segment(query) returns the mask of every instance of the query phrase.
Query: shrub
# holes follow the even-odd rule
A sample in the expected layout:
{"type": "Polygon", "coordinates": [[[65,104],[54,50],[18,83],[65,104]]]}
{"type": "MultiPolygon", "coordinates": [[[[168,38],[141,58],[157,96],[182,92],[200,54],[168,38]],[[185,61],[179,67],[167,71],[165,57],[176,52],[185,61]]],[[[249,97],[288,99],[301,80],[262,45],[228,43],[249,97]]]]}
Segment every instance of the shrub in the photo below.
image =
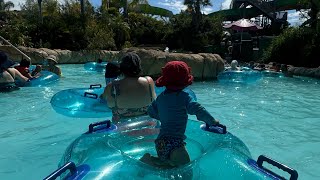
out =
{"type": "Polygon", "coordinates": [[[320,54],[320,44],[319,35],[314,29],[306,28],[289,28],[271,42],[271,44],[264,53],[262,59],[265,62],[276,61],[274,62],[296,65],[294,66],[314,67],[318,67],[320,64],[319,58],[320,54]]]}

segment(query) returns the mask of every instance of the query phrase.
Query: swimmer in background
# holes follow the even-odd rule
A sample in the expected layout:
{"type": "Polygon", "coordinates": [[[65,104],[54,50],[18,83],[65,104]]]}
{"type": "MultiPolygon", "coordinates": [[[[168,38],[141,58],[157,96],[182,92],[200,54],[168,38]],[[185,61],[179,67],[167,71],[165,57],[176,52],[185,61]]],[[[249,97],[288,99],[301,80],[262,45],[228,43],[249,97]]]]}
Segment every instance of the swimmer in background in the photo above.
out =
{"type": "Polygon", "coordinates": [[[19,80],[24,83],[29,81],[29,79],[21,74],[18,70],[12,67],[15,63],[11,60],[9,58],[6,53],[0,51],[0,92],[9,92],[21,89],[15,84],[15,80],[19,80]]]}
{"type": "Polygon", "coordinates": [[[97,61],[98,64],[101,64],[102,63],[102,59],[100,58],[98,58],[97,61]]]}
{"type": "Polygon", "coordinates": [[[36,65],[36,67],[30,74],[30,72],[29,68],[31,64],[30,60],[24,59],[22,59],[19,66],[15,66],[15,70],[16,69],[24,76],[30,79],[33,79],[38,77],[38,73],[41,72],[42,69],[40,65],[36,65]]]}
{"type": "Polygon", "coordinates": [[[261,71],[265,71],[266,69],[266,68],[265,64],[260,64],[254,68],[254,70],[261,71]]]}
{"type": "Polygon", "coordinates": [[[113,81],[118,78],[119,75],[121,75],[120,66],[118,63],[115,63],[111,62],[107,64],[105,70],[106,70],[105,73],[105,77],[106,85],[107,85],[113,81]]]}
{"type": "Polygon", "coordinates": [[[57,66],[55,65],[58,63],[56,59],[56,56],[52,55],[49,55],[44,61],[44,62],[42,66],[42,70],[44,70],[52,72],[60,76],[62,75],[61,69],[57,66]]]}
{"type": "Polygon", "coordinates": [[[240,71],[241,70],[238,66],[238,61],[237,60],[233,60],[230,65],[231,66],[229,70],[236,71],[240,71]]]}
{"type": "Polygon", "coordinates": [[[148,108],[148,113],[150,117],[157,119],[161,122],[160,131],[156,140],[155,141],[155,146],[158,157],[154,157],[147,153],[140,159],[143,162],[152,166],[167,169],[184,165],[190,162],[190,157],[187,151],[185,141],[186,137],[185,134],[188,118],[188,114],[196,115],[198,120],[206,122],[210,126],[218,124],[219,122],[211,116],[209,112],[197,102],[187,93],[182,90],[192,84],[193,78],[191,74],[191,68],[185,63],[181,61],[170,61],[162,69],[162,76],[156,80],[156,86],[160,87],[165,86],[166,88],[148,108]]]}
{"type": "Polygon", "coordinates": [[[281,67],[281,71],[284,75],[286,77],[293,77],[293,74],[292,73],[288,71],[288,66],[286,64],[282,64],[281,67]]]}

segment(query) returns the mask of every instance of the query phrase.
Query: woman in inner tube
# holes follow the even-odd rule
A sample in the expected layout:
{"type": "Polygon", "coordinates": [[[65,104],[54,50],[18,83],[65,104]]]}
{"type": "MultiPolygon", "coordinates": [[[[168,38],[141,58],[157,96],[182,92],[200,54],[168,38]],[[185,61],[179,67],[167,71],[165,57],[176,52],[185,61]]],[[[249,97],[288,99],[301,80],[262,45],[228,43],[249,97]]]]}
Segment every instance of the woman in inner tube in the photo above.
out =
{"type": "Polygon", "coordinates": [[[140,76],[141,70],[141,61],[138,55],[132,52],[130,52],[125,54],[122,58],[120,65],[120,70],[124,77],[113,81],[107,85],[101,97],[104,100],[106,100],[109,107],[112,111],[113,116],[112,119],[113,123],[117,123],[126,118],[147,114],[147,110],[150,104],[155,100],[156,96],[154,86],[154,82],[152,78],[148,76],[142,77],[140,76]]]}

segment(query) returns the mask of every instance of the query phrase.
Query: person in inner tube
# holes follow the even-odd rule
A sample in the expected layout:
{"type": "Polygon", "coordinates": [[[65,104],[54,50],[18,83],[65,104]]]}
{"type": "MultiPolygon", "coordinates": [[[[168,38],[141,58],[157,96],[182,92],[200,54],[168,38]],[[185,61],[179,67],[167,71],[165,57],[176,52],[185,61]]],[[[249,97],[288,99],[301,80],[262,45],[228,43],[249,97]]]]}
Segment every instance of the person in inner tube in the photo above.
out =
{"type": "Polygon", "coordinates": [[[31,63],[30,60],[24,59],[22,59],[19,66],[15,66],[15,70],[16,69],[24,76],[30,79],[33,79],[39,77],[39,71],[40,73],[42,69],[40,65],[36,65],[36,67],[30,74],[30,72],[29,68],[31,63]]]}
{"type": "Polygon", "coordinates": [[[128,52],[122,57],[120,65],[120,70],[123,78],[118,79],[113,81],[106,86],[103,93],[100,97],[101,99],[106,101],[109,107],[112,111],[112,122],[117,123],[122,122],[132,117],[146,115],[149,105],[153,102],[156,97],[154,86],[154,82],[152,78],[148,76],[139,76],[142,70],[140,57],[136,53],[132,52],[128,52]]]}
{"type": "Polygon", "coordinates": [[[44,61],[42,66],[42,70],[44,70],[52,72],[58,75],[59,76],[63,75],[62,74],[61,69],[57,66],[55,65],[59,62],[55,59],[57,59],[56,56],[52,55],[49,55],[44,61]]]}
{"type": "Polygon", "coordinates": [[[170,61],[162,69],[162,76],[156,80],[156,86],[160,87],[165,86],[166,88],[148,108],[148,113],[150,117],[160,120],[161,124],[160,128],[160,132],[155,142],[155,146],[158,157],[154,157],[147,153],[140,159],[143,162],[156,167],[165,168],[170,168],[180,166],[190,162],[190,158],[186,148],[186,144],[184,140],[186,139],[185,132],[188,118],[188,114],[196,115],[198,120],[206,122],[210,126],[220,123],[213,117],[212,117],[208,111],[191,97],[188,93],[184,92],[183,89],[192,84],[193,78],[191,74],[191,69],[185,62],[179,61],[170,61]]]}
{"type": "Polygon", "coordinates": [[[116,79],[121,75],[120,67],[119,64],[111,62],[107,64],[105,68],[106,72],[105,70],[105,77],[106,85],[107,85],[116,79]]]}
{"type": "Polygon", "coordinates": [[[24,83],[28,82],[29,80],[28,78],[22,75],[19,71],[12,67],[15,63],[11,60],[9,58],[6,53],[0,51],[0,92],[9,92],[21,89],[15,84],[15,80],[19,80],[24,83]]]}

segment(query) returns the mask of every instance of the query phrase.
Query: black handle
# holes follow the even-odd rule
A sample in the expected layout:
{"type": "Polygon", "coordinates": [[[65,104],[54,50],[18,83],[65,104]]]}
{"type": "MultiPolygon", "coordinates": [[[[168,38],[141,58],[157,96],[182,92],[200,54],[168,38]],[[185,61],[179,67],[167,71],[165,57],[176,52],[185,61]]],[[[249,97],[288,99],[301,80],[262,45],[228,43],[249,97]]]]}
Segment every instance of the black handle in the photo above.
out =
{"type": "MultiPolygon", "coordinates": [[[[220,124],[213,125],[214,127],[218,127],[222,128],[223,132],[222,130],[222,134],[226,134],[227,133],[227,129],[225,125],[218,123],[220,124]]],[[[206,128],[208,129],[211,127],[207,124],[206,123],[206,128]]]]}
{"type": "Polygon", "coordinates": [[[90,89],[99,88],[103,87],[102,86],[101,84],[92,84],[91,86],[90,84],[90,89]]]}
{"type": "Polygon", "coordinates": [[[85,92],[84,95],[84,97],[89,97],[90,98],[97,99],[98,97],[98,95],[94,93],[85,92]]]}
{"type": "Polygon", "coordinates": [[[105,124],[107,124],[107,128],[110,128],[111,126],[111,121],[109,120],[105,120],[107,121],[95,122],[97,123],[92,123],[89,125],[89,129],[87,133],[91,133],[95,132],[94,127],[105,124]]]}
{"type": "Polygon", "coordinates": [[[277,167],[282,170],[289,173],[291,176],[290,175],[290,180],[297,180],[298,178],[298,172],[295,170],[285,165],[274,160],[263,155],[260,155],[258,158],[257,163],[258,167],[259,167],[266,170],[271,173],[276,175],[276,174],[272,172],[273,171],[267,169],[262,166],[262,165],[264,161],[276,167],[277,167]]]}
{"type": "Polygon", "coordinates": [[[71,175],[75,174],[76,172],[77,174],[77,169],[75,164],[73,162],[69,162],[67,163],[63,166],[58,169],[42,180],[54,180],[62,174],[68,170],[70,170],[71,175]]]}

